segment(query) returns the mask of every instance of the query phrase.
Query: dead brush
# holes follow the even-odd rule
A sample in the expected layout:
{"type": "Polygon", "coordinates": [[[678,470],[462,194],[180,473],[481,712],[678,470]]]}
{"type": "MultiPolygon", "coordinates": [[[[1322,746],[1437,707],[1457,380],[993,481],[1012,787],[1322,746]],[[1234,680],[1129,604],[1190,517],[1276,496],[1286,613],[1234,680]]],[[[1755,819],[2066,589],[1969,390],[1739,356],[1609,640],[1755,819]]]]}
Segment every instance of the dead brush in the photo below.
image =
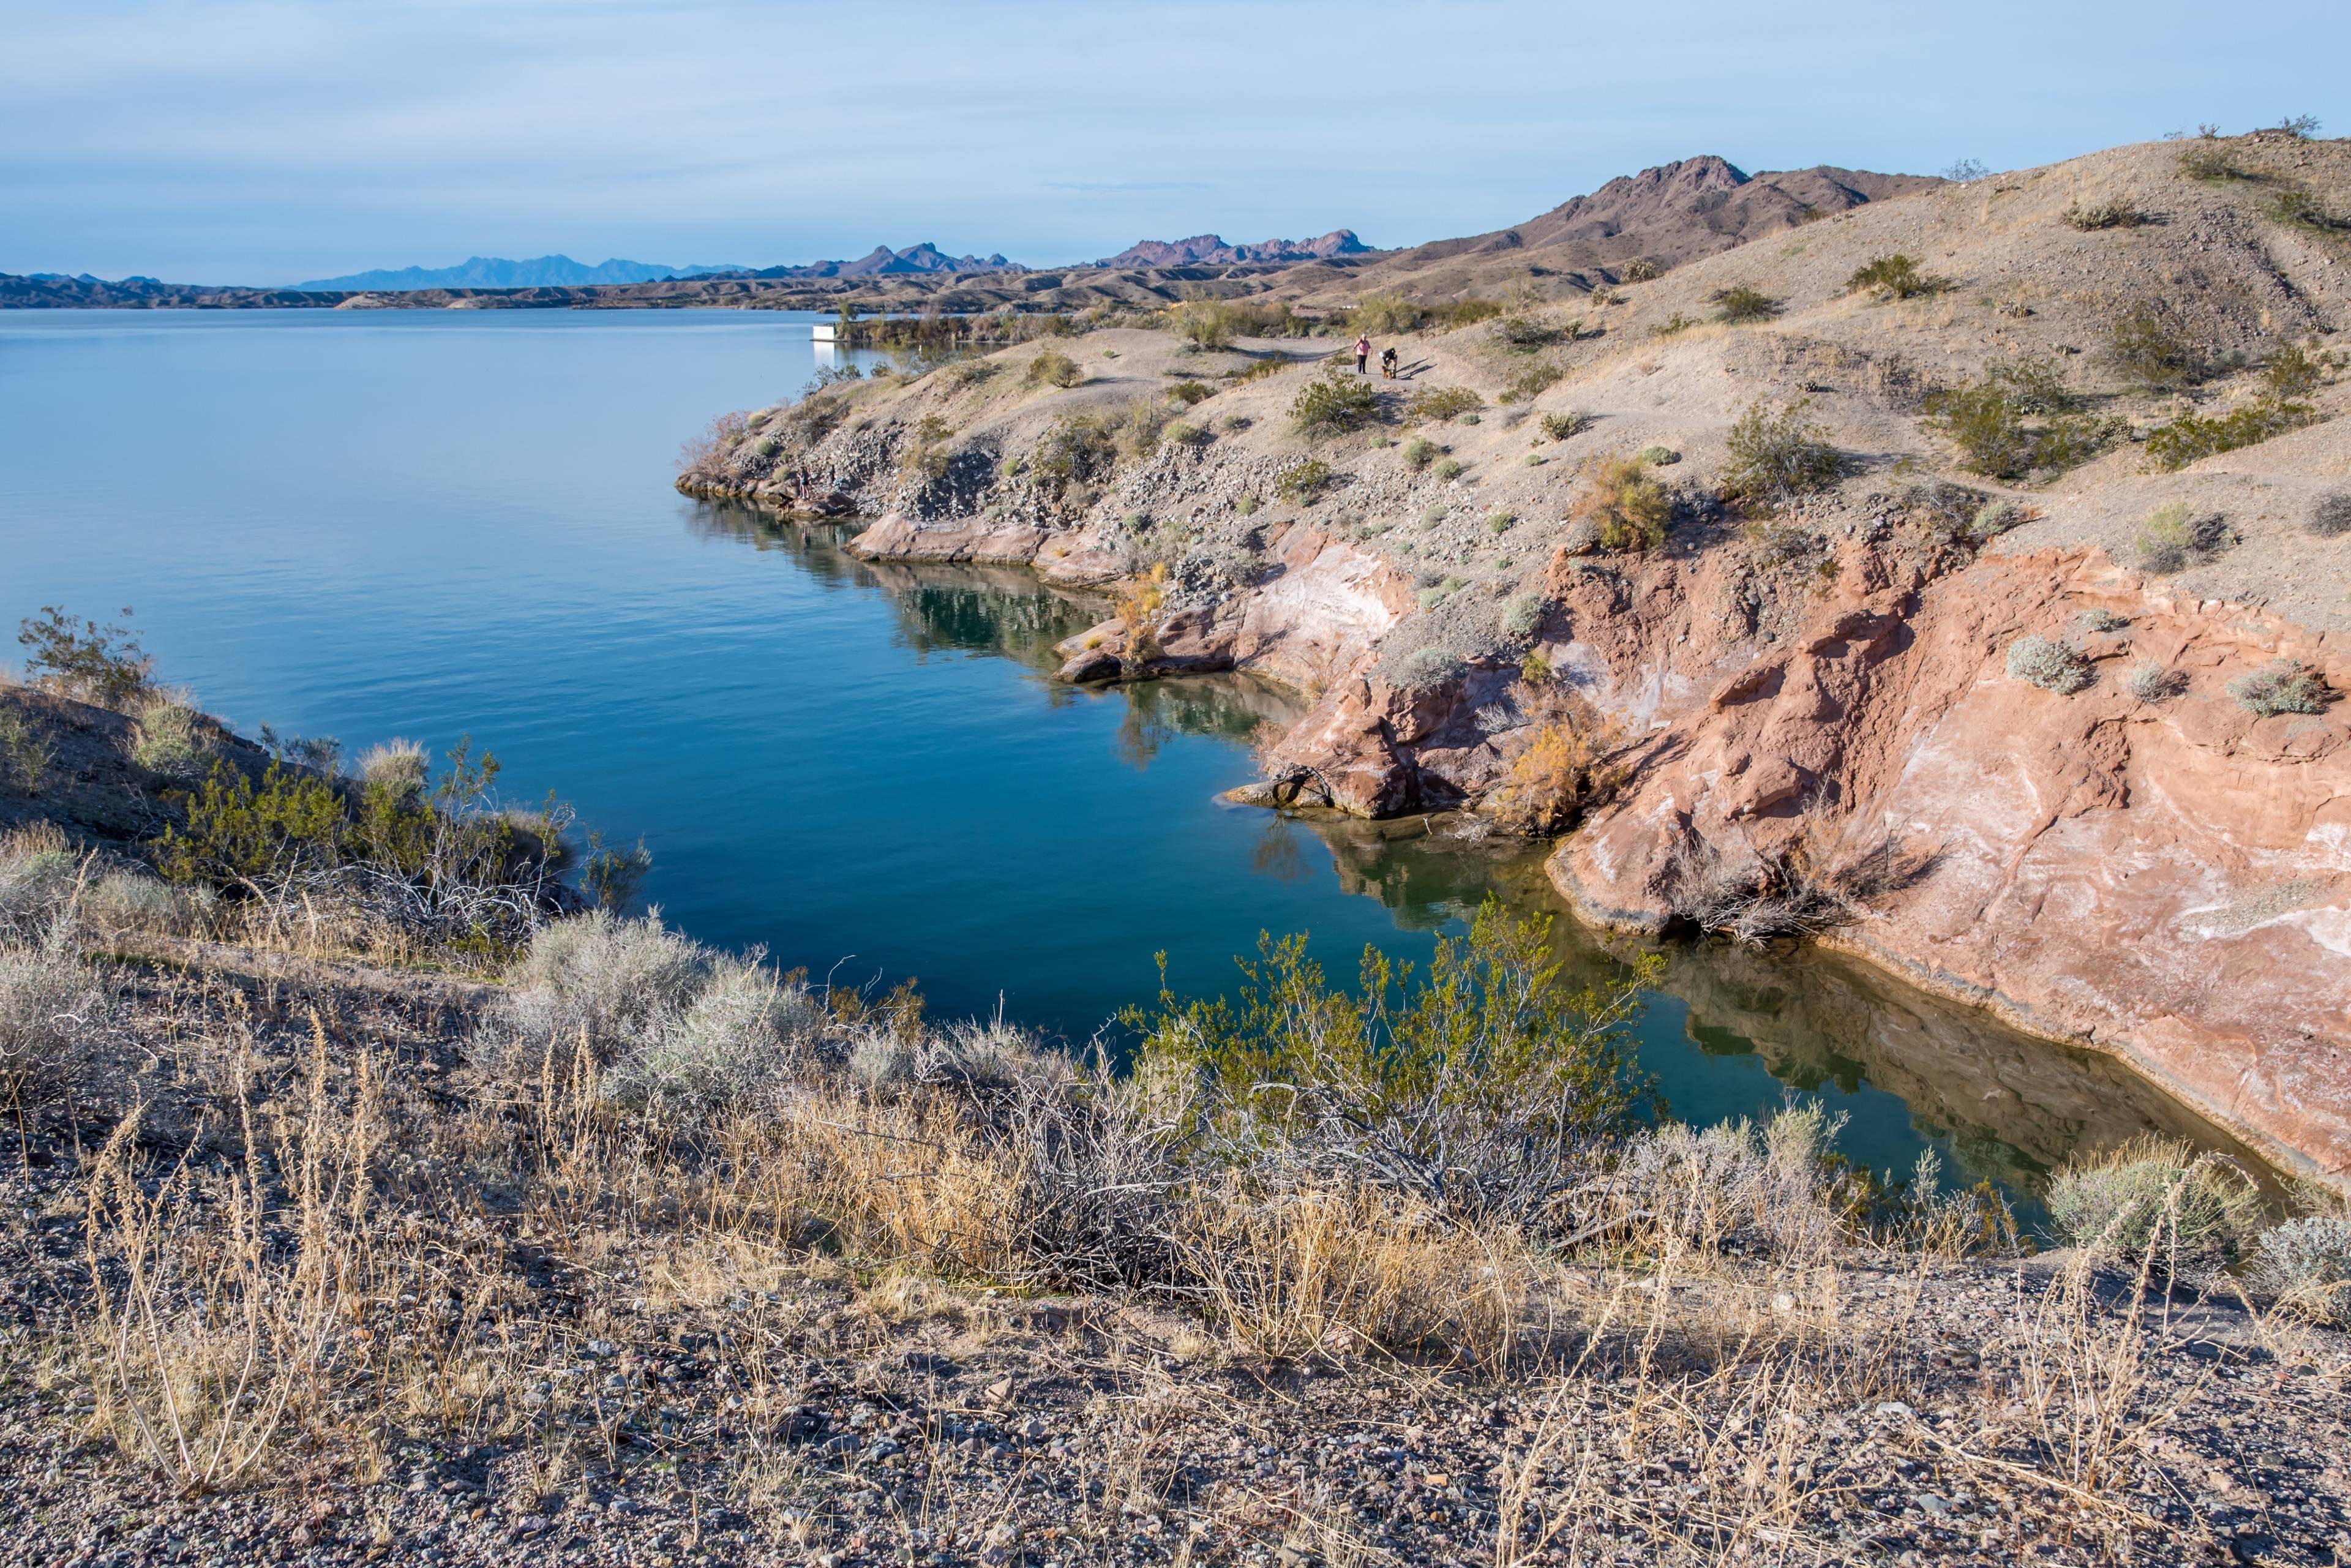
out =
{"type": "Polygon", "coordinates": [[[1606,802],[1622,784],[1626,769],[1616,759],[1627,743],[1622,727],[1603,716],[1581,696],[1546,685],[1530,704],[1531,735],[1523,749],[1513,758],[1503,783],[1489,797],[1489,808],[1505,827],[1532,836],[1562,832],[1585,811],[1606,802]]]}
{"type": "Polygon", "coordinates": [[[1522,1236],[1450,1225],[1432,1210],[1364,1185],[1267,1192],[1251,1190],[1237,1180],[1184,1205],[1177,1214],[1176,1249],[1196,1300],[1210,1317],[1255,1354],[1281,1360],[1348,1354],[1368,1347],[1461,1359],[1489,1366],[1506,1364],[1533,1292],[1536,1270],[1522,1236]]]}
{"type": "Polygon", "coordinates": [[[238,1069],[238,1157],[205,1167],[191,1151],[156,1176],[138,1158],[139,1111],[124,1117],[99,1155],[91,1179],[84,1237],[92,1309],[81,1350],[104,1422],[125,1450],[137,1454],[183,1494],[233,1482],[259,1467],[287,1422],[319,1419],[330,1406],[329,1390],[349,1354],[351,1311],[371,1269],[371,1166],[383,1134],[381,1076],[371,1054],[355,1058],[348,1096],[330,1096],[324,1028],[314,1020],[315,1042],[298,1107],[283,1113],[272,1158],[266,1158],[246,1070],[238,1069]]]}

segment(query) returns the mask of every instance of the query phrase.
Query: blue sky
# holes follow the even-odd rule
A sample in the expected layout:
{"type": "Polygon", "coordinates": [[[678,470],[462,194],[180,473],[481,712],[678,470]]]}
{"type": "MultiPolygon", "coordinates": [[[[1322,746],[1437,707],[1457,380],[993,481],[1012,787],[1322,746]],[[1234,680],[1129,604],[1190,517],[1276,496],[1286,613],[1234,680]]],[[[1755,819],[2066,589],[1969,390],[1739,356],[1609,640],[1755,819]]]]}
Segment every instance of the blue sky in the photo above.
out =
{"type": "Polygon", "coordinates": [[[1750,170],[1819,163],[1933,172],[1963,157],[2018,167],[2211,121],[2234,131],[2305,112],[2351,134],[2351,6],[2341,0],[2270,0],[2259,5],[1993,1],[1961,9],[1886,4],[668,4],[595,0],[152,0],[0,1],[0,271],[141,272],[179,281],[277,283],[370,267],[561,252],[672,263],[801,261],[918,242],[1038,263],[1092,258],[1144,236],[1300,237],[1346,225],[1383,246],[1489,229],[1526,218],[1616,173],[1711,152],[1750,170]]]}

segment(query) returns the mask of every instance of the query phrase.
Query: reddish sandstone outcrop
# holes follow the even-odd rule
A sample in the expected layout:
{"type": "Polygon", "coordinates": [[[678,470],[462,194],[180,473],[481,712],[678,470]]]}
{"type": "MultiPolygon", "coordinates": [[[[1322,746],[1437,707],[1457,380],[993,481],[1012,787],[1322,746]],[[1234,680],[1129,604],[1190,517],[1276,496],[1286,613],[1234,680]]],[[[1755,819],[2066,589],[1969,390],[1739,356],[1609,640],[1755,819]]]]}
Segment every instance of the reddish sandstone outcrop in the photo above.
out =
{"type": "MultiPolygon", "coordinates": [[[[1882,853],[1913,873],[1867,897],[1867,916],[1838,940],[1933,988],[1986,1002],[2037,1033],[2113,1048],[2223,1124],[2338,1182],[2351,1176],[2351,758],[2345,715],[2253,716],[2228,695],[2227,681],[2283,656],[2324,669],[2337,691],[2351,687],[2351,648],[2242,607],[2173,601],[2093,551],[1989,559],[1923,589],[1847,572],[1853,589],[1822,604],[1810,631],[1718,680],[1702,701],[1663,713],[1620,799],[1562,846],[1552,863],[1554,881],[1593,919],[1655,929],[1674,913],[1677,851],[1701,842],[1727,859],[1769,860],[1801,841],[1816,864],[1882,853]],[[2069,639],[2097,661],[2097,681],[2065,696],[2007,676],[2004,650],[2026,632],[2069,639]],[[2124,672],[2149,657],[2186,677],[2183,692],[2149,703],[2130,696],[2124,672]],[[2085,632],[2076,617],[2098,608],[2130,619],[2116,632],[2085,632]]],[[[1631,710],[1673,675],[1632,660],[1609,665],[1604,699],[1631,710]]]]}

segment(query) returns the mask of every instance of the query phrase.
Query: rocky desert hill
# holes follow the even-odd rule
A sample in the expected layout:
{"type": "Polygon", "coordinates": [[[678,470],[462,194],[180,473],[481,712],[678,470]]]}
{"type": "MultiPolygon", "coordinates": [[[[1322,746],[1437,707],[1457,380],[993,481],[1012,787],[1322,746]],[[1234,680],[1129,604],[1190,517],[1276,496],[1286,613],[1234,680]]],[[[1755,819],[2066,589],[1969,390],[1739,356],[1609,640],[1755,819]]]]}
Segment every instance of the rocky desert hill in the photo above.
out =
{"type": "Polygon", "coordinates": [[[1290,340],[1227,338],[1267,319],[1208,302],[1101,320],[1098,329],[841,386],[721,426],[680,484],[806,514],[869,518],[856,548],[867,555],[1009,560],[1118,589],[1122,612],[1067,650],[1071,680],[1244,666],[1292,681],[1318,698],[1305,720],[1268,746],[1265,799],[1374,815],[1465,808],[1505,829],[1561,830],[1553,879],[1604,924],[1813,933],[2050,1036],[2109,1048],[2287,1163],[2341,1180],[2351,1166],[2351,760],[2339,693],[2351,685],[2351,464],[2339,333],[2351,285],[2351,144],[2266,134],[2120,148],[2050,167],[1895,194],[1562,302],[1523,286],[1486,308],[1367,288],[1353,318],[1402,356],[1394,382],[1290,340]]]}
{"type": "Polygon", "coordinates": [[[1931,188],[1943,182],[1930,177],[1878,173],[1829,167],[1749,175],[1717,155],[1678,161],[1614,179],[1522,225],[1484,235],[1434,242],[1383,256],[1375,264],[1347,277],[1335,279],[1308,271],[1282,280],[1276,293],[1311,303],[1334,303],[1333,287],[1408,287],[1424,301],[1496,292],[1526,277],[1557,279],[1542,287],[1545,296],[1583,292],[1622,279],[1628,268],[1652,273],[1877,201],[1931,188]]]}

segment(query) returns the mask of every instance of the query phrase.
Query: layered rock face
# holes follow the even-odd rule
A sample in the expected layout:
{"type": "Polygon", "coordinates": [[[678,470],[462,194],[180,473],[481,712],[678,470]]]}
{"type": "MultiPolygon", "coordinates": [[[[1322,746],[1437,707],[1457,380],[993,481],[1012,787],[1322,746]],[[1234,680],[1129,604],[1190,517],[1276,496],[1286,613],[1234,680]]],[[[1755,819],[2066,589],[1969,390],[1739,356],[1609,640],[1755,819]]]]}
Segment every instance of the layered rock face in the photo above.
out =
{"type": "Polygon", "coordinates": [[[1926,585],[1851,570],[1802,635],[1724,671],[1719,660],[1639,644],[1638,622],[1612,617],[1580,637],[1601,706],[1653,727],[1620,796],[1563,844],[1550,864],[1555,883],[1595,922],[1655,932],[1680,913],[1694,855],[1759,867],[1799,861],[1858,885],[1864,916],[1830,938],[1936,989],[1986,1003],[2035,1033],[2115,1049],[2217,1120],[2304,1168],[2339,1183],[2351,1174],[2351,757],[2341,714],[2255,716],[2231,695],[2228,682],[2280,657],[2325,670],[2337,690],[2351,683],[2351,646],[2237,605],[2176,600],[2092,550],[1991,558],[1926,585]],[[2010,675],[2004,653],[2019,636],[2066,639],[2093,663],[2087,688],[2067,695],[2010,675]],[[2169,673],[2149,698],[2133,695],[2127,672],[2145,660],[2169,673]]]}

